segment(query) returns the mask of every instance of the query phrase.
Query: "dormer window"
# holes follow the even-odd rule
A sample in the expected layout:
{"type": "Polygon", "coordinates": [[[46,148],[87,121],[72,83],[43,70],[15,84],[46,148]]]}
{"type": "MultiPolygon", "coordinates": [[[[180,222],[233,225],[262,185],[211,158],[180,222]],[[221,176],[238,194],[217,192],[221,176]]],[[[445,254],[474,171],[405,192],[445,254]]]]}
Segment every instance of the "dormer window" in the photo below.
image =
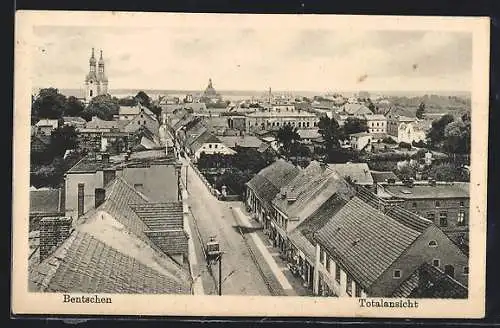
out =
{"type": "Polygon", "coordinates": [[[428,246],[431,247],[437,247],[438,245],[436,241],[435,240],[431,240],[430,242],[429,240],[428,246]]]}
{"type": "Polygon", "coordinates": [[[401,277],[401,270],[394,270],[393,273],[393,278],[396,279],[400,279],[401,277]]]}

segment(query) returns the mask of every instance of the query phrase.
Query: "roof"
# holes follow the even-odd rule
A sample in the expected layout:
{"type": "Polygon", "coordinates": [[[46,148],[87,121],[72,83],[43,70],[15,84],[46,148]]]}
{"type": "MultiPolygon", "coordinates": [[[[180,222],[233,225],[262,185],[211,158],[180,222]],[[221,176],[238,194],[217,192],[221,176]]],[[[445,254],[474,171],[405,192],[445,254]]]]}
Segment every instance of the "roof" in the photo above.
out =
{"type": "Polygon", "coordinates": [[[301,139],[313,139],[318,138],[321,136],[318,131],[318,129],[301,129],[297,130],[297,132],[299,135],[301,139]]]}
{"type": "Polygon", "coordinates": [[[109,121],[100,119],[96,116],[93,116],[91,120],[92,121],[87,122],[85,127],[89,129],[116,129],[120,128],[119,121],[113,120],[109,121]]]}
{"type": "Polygon", "coordinates": [[[394,179],[394,181],[400,181],[396,174],[393,173],[395,172],[389,171],[372,171],[374,170],[370,171],[370,172],[372,176],[374,183],[385,182],[390,179],[394,179]]]}
{"type": "Polygon", "coordinates": [[[141,109],[140,108],[139,106],[120,106],[119,109],[119,115],[135,115],[139,114],[141,109]]]}
{"type": "Polygon", "coordinates": [[[374,182],[367,163],[343,163],[341,164],[328,164],[328,166],[338,172],[342,177],[346,177],[346,176],[350,177],[355,184],[368,185],[373,185],[374,182]]]}
{"type": "Polygon", "coordinates": [[[345,112],[351,115],[357,115],[368,114],[372,114],[372,113],[369,108],[361,104],[357,104],[347,103],[341,107],[341,111],[345,112]]]}
{"type": "Polygon", "coordinates": [[[37,127],[46,126],[50,126],[55,129],[58,127],[58,120],[56,119],[41,119],[35,124],[37,127]]]}
{"type": "MultiPolygon", "coordinates": [[[[348,194],[352,192],[352,188],[348,184],[338,173],[315,161],[313,161],[304,169],[288,184],[283,189],[285,196],[277,195],[273,201],[273,205],[280,211],[293,221],[297,220],[296,224],[300,223],[300,221],[308,217],[313,213],[326,201],[334,194],[348,194]]],[[[291,224],[289,229],[293,228],[293,224],[291,224]]]]}
{"type": "Polygon", "coordinates": [[[247,183],[248,187],[253,190],[257,197],[262,200],[265,204],[270,204],[273,199],[283,186],[287,185],[290,181],[296,177],[299,172],[299,168],[288,162],[282,159],[279,159],[260,171],[247,183]]]}
{"type": "Polygon", "coordinates": [[[422,184],[414,184],[413,187],[408,187],[403,184],[383,185],[386,192],[394,197],[406,199],[432,199],[455,198],[469,198],[469,182],[455,182],[449,183],[437,182],[436,185],[429,185],[428,183],[422,184]]]}
{"type": "Polygon", "coordinates": [[[294,229],[290,232],[289,237],[293,244],[303,252],[309,260],[314,261],[315,257],[315,245],[314,234],[326,224],[334,214],[338,212],[348,201],[344,196],[335,194],[315,211],[311,216],[307,218],[294,229]]]}
{"type": "Polygon", "coordinates": [[[263,142],[258,137],[252,136],[219,136],[220,141],[225,145],[230,148],[234,148],[237,146],[247,148],[259,148],[263,142]]]}
{"type": "Polygon", "coordinates": [[[86,124],[86,120],[81,117],[75,117],[63,116],[62,118],[65,123],[68,122],[82,124],[86,124]]]}
{"type": "Polygon", "coordinates": [[[111,161],[107,163],[102,161],[97,155],[89,154],[84,157],[66,172],[69,173],[90,173],[94,172],[108,168],[112,168],[116,164],[111,161]]]}
{"type": "Polygon", "coordinates": [[[380,114],[367,114],[363,116],[366,118],[365,119],[370,121],[381,120],[385,121],[386,119],[386,117],[384,115],[380,114]]]}
{"type": "Polygon", "coordinates": [[[62,196],[61,189],[44,189],[40,190],[30,190],[30,215],[37,214],[35,215],[50,214],[60,213],[63,211],[62,204],[62,196]]]}
{"type": "Polygon", "coordinates": [[[421,233],[386,215],[355,196],[334,215],[323,228],[318,231],[314,238],[331,254],[338,259],[342,267],[352,275],[355,281],[359,282],[367,290],[390,266],[419,237],[421,233]]]}
{"type": "Polygon", "coordinates": [[[174,230],[183,229],[183,207],[182,202],[167,202],[165,203],[147,203],[131,204],[129,205],[133,210],[148,227],[148,229],[153,231],[158,230],[174,230]]]}
{"type": "Polygon", "coordinates": [[[97,221],[83,225],[73,232],[67,240],[50,256],[29,272],[29,287],[30,291],[55,292],[110,293],[178,294],[190,294],[190,278],[186,272],[172,260],[160,254],[121,230],[111,218],[103,216],[101,222],[97,221]]]}
{"type": "Polygon", "coordinates": [[[32,137],[31,135],[32,141],[32,142],[36,139],[38,140],[46,146],[51,144],[51,136],[43,135],[33,135],[32,137]]]}

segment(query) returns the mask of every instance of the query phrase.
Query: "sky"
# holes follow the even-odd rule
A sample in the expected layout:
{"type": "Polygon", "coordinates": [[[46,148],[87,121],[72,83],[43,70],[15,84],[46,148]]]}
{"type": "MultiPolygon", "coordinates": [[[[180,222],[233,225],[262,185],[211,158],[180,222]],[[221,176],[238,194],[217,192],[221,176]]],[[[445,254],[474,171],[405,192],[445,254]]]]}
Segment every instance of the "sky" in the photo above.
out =
{"type": "Polygon", "coordinates": [[[465,32],[413,30],[353,30],[298,28],[288,30],[246,25],[240,28],[209,26],[149,27],[142,28],[122,26],[97,27],[77,26],[34,26],[33,77],[33,87],[81,88],[89,67],[89,57],[93,46],[97,56],[102,48],[110,89],[151,89],[204,90],[210,77],[216,90],[267,90],[270,86],[273,90],[332,91],[368,91],[373,90],[396,91],[469,91],[471,87],[472,69],[472,34],[465,32]]]}

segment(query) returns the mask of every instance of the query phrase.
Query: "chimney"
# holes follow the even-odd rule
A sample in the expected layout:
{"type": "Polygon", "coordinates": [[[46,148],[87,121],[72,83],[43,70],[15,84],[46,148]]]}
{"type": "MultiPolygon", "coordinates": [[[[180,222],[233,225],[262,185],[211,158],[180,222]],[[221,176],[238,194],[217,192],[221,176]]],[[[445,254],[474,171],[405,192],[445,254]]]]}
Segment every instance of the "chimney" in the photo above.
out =
{"type": "Polygon", "coordinates": [[[45,217],[40,220],[40,246],[39,250],[40,254],[40,262],[42,261],[52,254],[55,249],[68,238],[71,232],[72,219],[67,217],[45,217]]]}
{"type": "Polygon", "coordinates": [[[114,169],[104,169],[103,172],[103,186],[105,186],[110,182],[115,179],[116,175],[116,170],[114,169]]]}
{"type": "Polygon", "coordinates": [[[105,189],[103,188],[96,188],[95,191],[95,208],[97,208],[105,201],[106,193],[105,189]]]}

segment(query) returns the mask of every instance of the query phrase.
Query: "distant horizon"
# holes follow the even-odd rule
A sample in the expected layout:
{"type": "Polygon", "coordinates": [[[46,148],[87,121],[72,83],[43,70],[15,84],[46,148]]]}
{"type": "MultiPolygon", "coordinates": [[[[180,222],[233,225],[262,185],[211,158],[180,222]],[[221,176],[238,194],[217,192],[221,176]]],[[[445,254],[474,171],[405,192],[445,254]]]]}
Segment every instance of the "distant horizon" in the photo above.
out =
{"type": "MultiPolygon", "coordinates": [[[[326,91],[306,90],[272,90],[271,91],[272,95],[290,94],[295,95],[322,96],[331,95],[336,93],[349,96],[363,92],[368,92],[370,96],[374,95],[381,96],[405,96],[412,97],[429,95],[446,96],[470,97],[472,92],[465,90],[382,90],[330,90],[326,91]]],[[[204,90],[188,89],[147,88],[117,88],[108,90],[110,95],[116,94],[121,95],[134,95],[141,91],[145,92],[146,94],[150,93],[155,95],[160,94],[201,94],[204,90]]],[[[223,98],[225,94],[228,96],[254,96],[267,94],[269,90],[236,89],[222,90],[216,90],[223,98]]],[[[33,87],[34,94],[39,90],[45,88],[57,88],[63,95],[66,90],[66,92],[73,94],[83,91],[83,88],[59,88],[51,85],[47,87],[33,87]]]]}

